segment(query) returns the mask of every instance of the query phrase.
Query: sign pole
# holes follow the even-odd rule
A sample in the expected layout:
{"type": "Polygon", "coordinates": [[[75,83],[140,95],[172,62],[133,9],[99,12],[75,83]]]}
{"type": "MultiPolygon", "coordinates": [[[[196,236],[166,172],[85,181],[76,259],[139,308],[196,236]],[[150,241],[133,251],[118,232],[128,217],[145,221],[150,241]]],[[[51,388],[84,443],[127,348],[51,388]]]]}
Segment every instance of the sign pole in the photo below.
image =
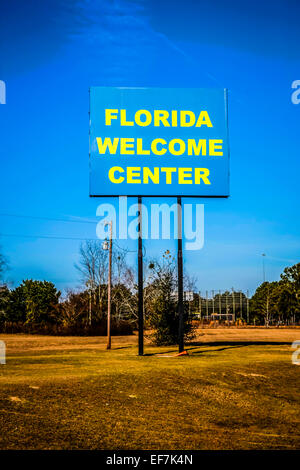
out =
{"type": "Polygon", "coordinates": [[[109,242],[109,256],[108,277],[108,303],[107,322],[107,349],[111,349],[111,287],[112,265],[112,221],[110,221],[109,224],[110,229],[109,242]]]}
{"type": "Polygon", "coordinates": [[[179,328],[178,337],[179,349],[179,353],[184,352],[184,317],[183,319],[184,314],[183,295],[183,268],[182,245],[182,208],[181,197],[177,197],[177,214],[178,232],[177,237],[178,235],[178,257],[177,261],[178,267],[178,306],[179,328]]]}
{"type": "Polygon", "coordinates": [[[138,195],[138,328],[139,356],[142,356],[144,353],[144,340],[143,336],[144,332],[143,333],[144,328],[143,307],[143,257],[142,234],[142,197],[138,195]]]}

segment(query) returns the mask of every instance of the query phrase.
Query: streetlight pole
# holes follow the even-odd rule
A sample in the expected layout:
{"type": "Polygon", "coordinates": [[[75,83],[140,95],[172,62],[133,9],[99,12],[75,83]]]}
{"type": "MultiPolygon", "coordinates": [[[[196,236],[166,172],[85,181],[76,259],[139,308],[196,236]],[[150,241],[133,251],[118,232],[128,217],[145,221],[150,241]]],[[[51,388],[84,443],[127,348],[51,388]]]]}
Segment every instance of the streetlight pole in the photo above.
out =
{"type": "Polygon", "coordinates": [[[105,223],[105,227],[107,225],[109,225],[110,229],[109,234],[109,256],[108,275],[108,299],[107,320],[107,349],[111,349],[111,287],[112,265],[112,221],[110,221],[105,223]]]}

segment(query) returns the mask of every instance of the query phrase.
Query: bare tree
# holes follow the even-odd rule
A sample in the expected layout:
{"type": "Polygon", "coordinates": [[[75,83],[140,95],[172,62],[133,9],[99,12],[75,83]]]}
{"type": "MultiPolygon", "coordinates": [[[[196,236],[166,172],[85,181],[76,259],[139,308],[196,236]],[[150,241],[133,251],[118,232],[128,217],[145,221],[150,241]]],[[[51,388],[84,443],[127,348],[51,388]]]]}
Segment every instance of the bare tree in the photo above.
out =
{"type": "Polygon", "coordinates": [[[103,300],[106,290],[102,287],[107,284],[108,261],[107,253],[102,248],[101,241],[88,240],[81,244],[79,252],[80,256],[79,264],[75,264],[75,266],[81,274],[82,281],[90,290],[93,295],[93,299],[95,303],[96,292],[97,292],[100,311],[102,308],[103,300]]]}
{"type": "MultiPolygon", "coordinates": [[[[81,275],[82,280],[90,291],[90,296],[93,296],[89,308],[90,310],[92,303],[96,304],[96,294],[98,298],[99,310],[101,313],[103,309],[103,304],[106,297],[107,291],[108,259],[108,254],[107,250],[103,250],[101,241],[87,241],[81,244],[80,249],[80,256],[79,263],[75,265],[81,275]]],[[[134,275],[132,269],[128,266],[126,258],[127,254],[127,250],[119,249],[113,245],[112,294],[112,300],[116,319],[120,320],[125,317],[127,318],[134,314],[134,302],[132,302],[134,287],[134,275]]]]}
{"type": "Polygon", "coordinates": [[[106,283],[107,275],[108,262],[106,253],[103,251],[102,246],[100,241],[88,240],[81,244],[79,252],[80,256],[79,264],[74,264],[81,274],[83,282],[91,281],[95,285],[102,284],[106,283]]]}
{"type": "Polygon", "coordinates": [[[113,257],[113,283],[114,285],[112,295],[112,299],[115,310],[115,316],[117,320],[121,320],[123,318],[129,318],[134,319],[137,314],[136,310],[137,308],[134,296],[135,296],[136,287],[134,279],[134,273],[131,267],[127,263],[127,250],[120,249],[114,250],[113,257]]]}
{"type": "Polygon", "coordinates": [[[193,275],[190,275],[186,272],[184,272],[184,290],[189,291],[195,292],[196,291],[197,281],[197,277],[193,275]]]}
{"type": "Polygon", "coordinates": [[[56,306],[59,312],[62,323],[66,326],[73,326],[77,324],[81,319],[85,317],[86,312],[87,308],[87,296],[85,292],[77,292],[73,290],[68,289],[65,297],[63,301],[56,306]]]}

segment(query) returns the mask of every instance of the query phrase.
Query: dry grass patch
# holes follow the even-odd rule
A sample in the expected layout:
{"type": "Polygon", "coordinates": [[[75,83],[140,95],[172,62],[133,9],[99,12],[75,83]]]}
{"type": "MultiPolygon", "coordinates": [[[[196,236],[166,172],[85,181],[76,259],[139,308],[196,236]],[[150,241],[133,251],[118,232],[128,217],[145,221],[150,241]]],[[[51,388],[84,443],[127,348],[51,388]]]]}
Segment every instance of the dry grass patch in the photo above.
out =
{"type": "Polygon", "coordinates": [[[2,432],[0,449],[280,449],[295,449],[300,447],[299,429],[300,419],[299,389],[300,385],[300,368],[291,364],[291,352],[289,340],[297,339],[298,332],[294,330],[264,331],[265,344],[248,345],[249,338],[258,343],[255,331],[237,329],[234,333],[217,329],[204,332],[189,348],[189,357],[173,357],[177,348],[147,346],[145,358],[137,357],[136,336],[113,338],[113,350],[105,351],[105,338],[63,338],[17,335],[0,335],[7,343],[8,356],[6,365],[0,366],[0,425],[2,432]],[[228,345],[230,335],[235,338],[228,345]],[[158,353],[167,357],[156,357],[158,353]]]}

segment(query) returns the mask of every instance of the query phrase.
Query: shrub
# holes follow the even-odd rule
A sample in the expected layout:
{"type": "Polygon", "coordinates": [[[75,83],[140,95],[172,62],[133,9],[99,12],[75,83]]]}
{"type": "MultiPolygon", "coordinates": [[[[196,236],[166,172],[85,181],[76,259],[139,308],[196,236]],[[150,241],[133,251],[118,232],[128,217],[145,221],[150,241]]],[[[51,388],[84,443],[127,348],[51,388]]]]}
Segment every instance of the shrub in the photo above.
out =
{"type": "MultiPolygon", "coordinates": [[[[152,272],[150,278],[150,282],[146,288],[148,301],[146,307],[148,311],[149,326],[154,329],[153,338],[156,345],[167,345],[178,344],[178,333],[179,319],[176,296],[174,294],[177,288],[176,265],[174,259],[167,250],[163,256],[163,263],[154,262],[150,263],[149,267],[152,272]]],[[[192,318],[185,303],[184,310],[184,336],[185,340],[193,338],[193,331],[194,327],[192,323],[192,318]]]]}

